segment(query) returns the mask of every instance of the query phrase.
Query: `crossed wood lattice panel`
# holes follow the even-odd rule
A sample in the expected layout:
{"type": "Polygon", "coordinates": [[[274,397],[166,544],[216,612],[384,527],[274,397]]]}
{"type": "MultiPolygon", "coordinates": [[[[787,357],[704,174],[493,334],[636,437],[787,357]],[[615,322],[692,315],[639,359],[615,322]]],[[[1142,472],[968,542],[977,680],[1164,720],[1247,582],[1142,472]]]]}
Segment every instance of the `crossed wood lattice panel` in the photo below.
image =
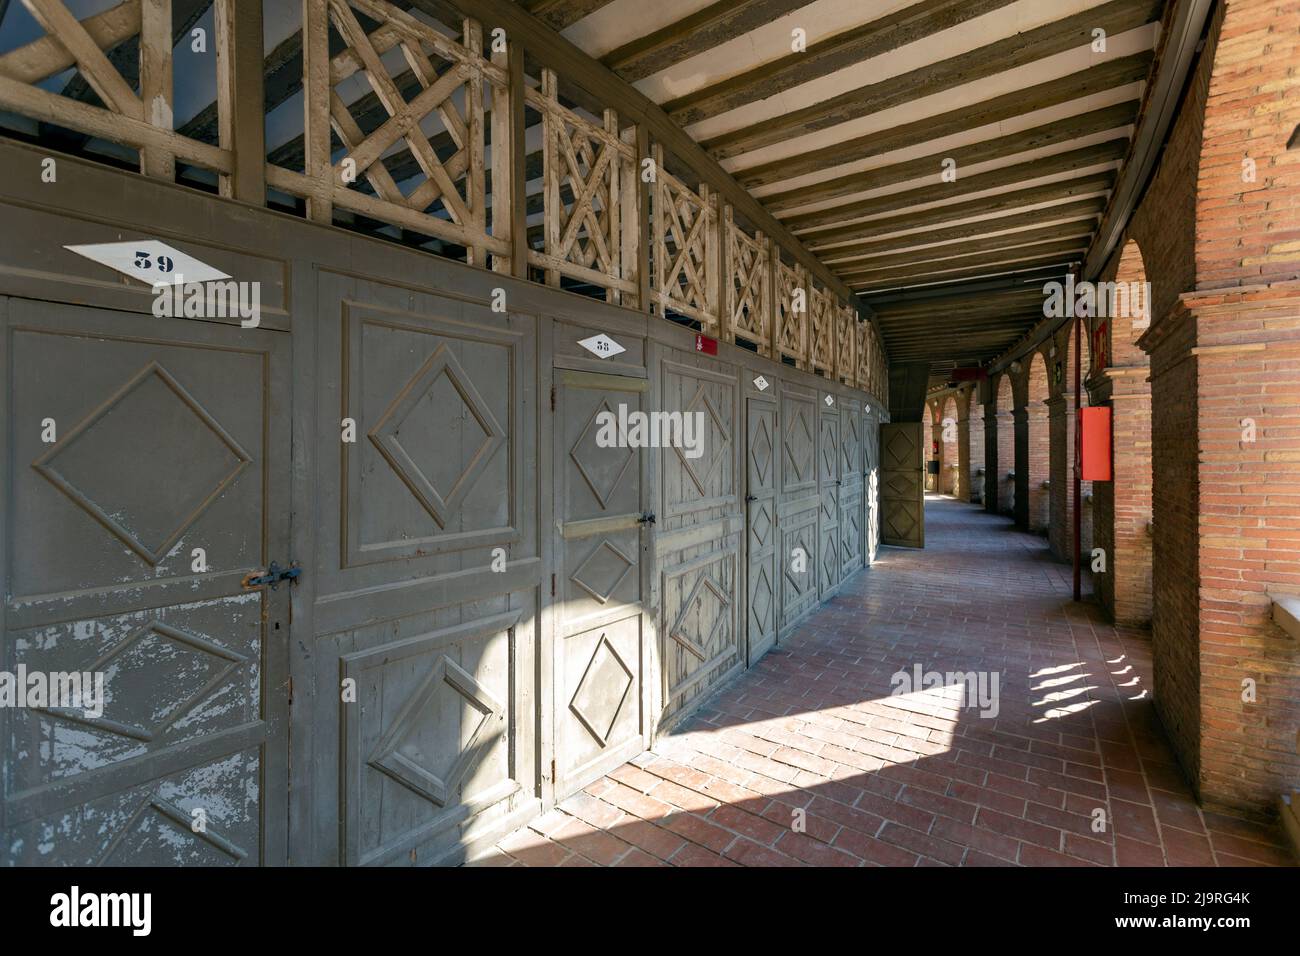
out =
{"type": "Polygon", "coordinates": [[[637,226],[635,128],[620,133],[617,113],[606,109],[603,128],[559,103],[557,74],[543,69],[541,91],[528,90],[528,103],[542,113],[544,124],[544,252],[529,251],[529,263],[546,270],[548,284],[559,285],[561,274],[605,288],[610,303],[635,304],[638,231],[637,226]]]}
{"type": "Polygon", "coordinates": [[[830,291],[814,287],[809,291],[810,347],[810,367],[815,370],[823,370],[833,373],[835,365],[836,339],[836,306],[830,291]]]}
{"type": "Polygon", "coordinates": [[[836,378],[843,383],[852,385],[855,379],[857,338],[856,333],[857,315],[850,307],[840,307],[836,310],[836,378]]]}
{"type": "Polygon", "coordinates": [[[702,184],[698,195],[664,168],[662,147],[656,143],[654,150],[656,177],[655,199],[651,222],[654,259],[654,286],[653,297],[662,309],[672,310],[698,321],[705,332],[717,336],[719,325],[719,284],[717,280],[718,202],[707,185],[702,184]]]}
{"type": "Polygon", "coordinates": [[[872,351],[872,327],[868,321],[857,324],[856,333],[857,342],[856,349],[855,376],[855,383],[858,388],[871,393],[872,351]]]}
{"type": "Polygon", "coordinates": [[[385,0],[306,0],[304,20],[304,91],[306,98],[306,168],[304,176],[270,165],[267,169],[267,183],[308,199],[312,218],[328,221],[331,205],[465,247],[469,263],[485,267],[487,254],[509,256],[509,245],[490,235],[486,199],[484,108],[485,88],[502,89],[508,84],[504,69],[482,57],[482,29],[475,21],[465,20],[462,44],[385,0]],[[387,116],[371,129],[362,129],[351,105],[339,93],[340,84],[360,72],[387,116]],[[415,82],[410,100],[382,58],[396,48],[415,82]],[[330,26],[344,44],[344,51],[329,56],[330,26]],[[337,163],[332,161],[330,131],[345,149],[337,163]],[[380,25],[368,34],[357,17],[358,13],[380,25]]]}
{"type": "Polygon", "coordinates": [[[776,357],[787,356],[795,360],[799,368],[807,368],[809,331],[808,298],[805,275],[801,267],[789,267],[778,258],[775,264],[776,274],[776,296],[775,309],[776,357]]]}
{"type": "Polygon", "coordinates": [[[725,241],[727,245],[727,263],[728,275],[725,279],[726,300],[724,336],[729,342],[740,336],[756,344],[762,354],[768,354],[772,340],[769,279],[770,263],[770,249],[762,232],[757,232],[753,238],[734,222],[733,209],[727,205],[725,213],[725,241]]]}
{"type": "MultiPolygon", "coordinates": [[[[174,179],[176,159],[224,174],[231,170],[231,155],[224,140],[220,148],[173,132],[172,50],[175,43],[171,0],[127,0],[80,21],[72,14],[63,0],[23,0],[23,5],[46,34],[0,57],[0,108],[140,150],[141,172],[166,180],[174,179]],[[73,67],[103,105],[98,107],[75,97],[52,92],[37,85],[73,67]]],[[[233,0],[215,0],[218,49],[225,41],[224,29],[233,0]]]]}

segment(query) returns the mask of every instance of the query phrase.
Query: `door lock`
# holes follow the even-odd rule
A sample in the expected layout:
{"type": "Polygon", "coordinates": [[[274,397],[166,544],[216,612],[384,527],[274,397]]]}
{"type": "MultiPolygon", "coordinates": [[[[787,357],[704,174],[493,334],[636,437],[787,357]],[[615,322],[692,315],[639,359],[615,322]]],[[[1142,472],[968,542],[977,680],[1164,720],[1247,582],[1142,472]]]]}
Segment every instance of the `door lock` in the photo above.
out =
{"type": "Polygon", "coordinates": [[[652,512],[644,512],[638,519],[638,523],[643,524],[654,524],[656,521],[656,515],[652,512]]]}
{"type": "Polygon", "coordinates": [[[265,571],[254,571],[245,576],[241,583],[244,590],[252,590],[269,585],[272,590],[278,590],[278,583],[285,580],[293,582],[301,575],[302,569],[296,565],[291,564],[288,568],[281,568],[274,560],[265,571]]]}

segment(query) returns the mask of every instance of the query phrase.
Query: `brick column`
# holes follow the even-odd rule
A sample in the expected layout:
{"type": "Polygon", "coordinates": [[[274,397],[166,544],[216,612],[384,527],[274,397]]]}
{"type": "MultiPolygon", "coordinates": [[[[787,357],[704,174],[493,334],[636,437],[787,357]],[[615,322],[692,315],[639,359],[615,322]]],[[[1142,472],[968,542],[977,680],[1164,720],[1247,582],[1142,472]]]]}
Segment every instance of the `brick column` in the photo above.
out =
{"type": "Polygon", "coordinates": [[[1105,573],[1093,573],[1094,591],[1116,624],[1149,625],[1152,607],[1152,538],[1149,526],[1152,519],[1151,480],[1151,390],[1146,365],[1110,367],[1089,382],[1090,404],[1112,408],[1112,481],[1092,483],[1094,547],[1104,550],[1106,564],[1105,573]]]}
{"type": "Polygon", "coordinates": [[[1029,439],[1029,410],[1022,406],[1014,409],[1012,413],[1014,440],[1014,486],[1013,511],[1016,527],[1021,530],[1028,531],[1030,527],[1029,461],[1030,454],[1029,439]]]}
{"type": "Polygon", "coordinates": [[[1295,741],[1300,722],[1300,645],[1271,621],[1271,594],[1300,594],[1300,316],[1300,281],[1241,289],[1189,293],[1139,340],[1151,358],[1153,473],[1153,623],[1154,701],[1178,755],[1202,799],[1209,804],[1263,810],[1300,780],[1295,741]],[[1251,700],[1243,682],[1254,682],[1251,700]]]}
{"type": "Polygon", "coordinates": [[[1000,499],[1002,471],[1006,470],[1006,464],[999,461],[999,431],[1000,423],[995,402],[991,401],[984,405],[984,478],[984,499],[983,504],[985,511],[994,514],[1000,513],[1000,499]]]}
{"type": "Polygon", "coordinates": [[[969,402],[959,401],[956,403],[957,447],[957,467],[953,488],[953,495],[960,501],[969,501],[971,496],[970,485],[970,476],[971,440],[969,422],[969,402]]]}
{"type": "Polygon", "coordinates": [[[1069,496],[1072,489],[1071,450],[1072,428],[1068,413],[1069,403],[1063,395],[1057,395],[1047,401],[1049,425],[1049,447],[1048,532],[1049,546],[1053,556],[1062,561],[1070,561],[1070,541],[1072,537],[1071,513],[1069,496]]]}

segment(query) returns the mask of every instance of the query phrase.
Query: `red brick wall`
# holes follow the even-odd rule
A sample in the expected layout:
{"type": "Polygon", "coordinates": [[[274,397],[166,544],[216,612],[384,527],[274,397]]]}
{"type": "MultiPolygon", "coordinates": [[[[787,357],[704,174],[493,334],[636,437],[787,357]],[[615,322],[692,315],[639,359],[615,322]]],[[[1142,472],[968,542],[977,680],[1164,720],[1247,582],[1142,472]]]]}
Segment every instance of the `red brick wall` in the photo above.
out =
{"type": "Polygon", "coordinates": [[[1037,532],[1047,532],[1049,525],[1049,491],[1042,486],[1051,476],[1051,450],[1049,409],[1046,403],[1050,395],[1046,360],[1041,351],[1034,353],[1029,364],[1026,401],[1028,425],[1027,443],[1024,460],[1027,461],[1028,529],[1037,532]]]}
{"type": "Polygon", "coordinates": [[[975,401],[976,395],[968,394],[967,430],[968,436],[967,499],[973,501],[982,494],[982,485],[984,478],[980,473],[985,466],[984,407],[975,401]]]}
{"type": "Polygon", "coordinates": [[[1016,456],[1013,411],[1015,402],[1013,383],[1009,374],[999,376],[996,391],[997,427],[993,436],[993,443],[996,449],[996,473],[993,480],[997,492],[995,498],[996,503],[995,510],[1002,514],[1013,514],[1015,482],[1005,477],[1016,468],[1016,456]]]}
{"type": "Polygon", "coordinates": [[[1154,291],[1153,325],[1140,344],[1151,354],[1153,471],[1153,639],[1156,706],[1205,802],[1264,811],[1282,790],[1300,782],[1300,758],[1294,753],[1300,718],[1300,651],[1269,621],[1270,593],[1300,593],[1300,152],[1285,147],[1300,121],[1300,1],[1229,0],[1217,6],[1216,21],[1156,176],[1129,231],[1140,243],[1154,291]],[[1256,441],[1243,441],[1243,417],[1255,420],[1256,441]],[[1243,700],[1243,681],[1254,681],[1257,699],[1243,700]],[[1254,179],[1242,174],[1245,159],[1254,161],[1254,179]]]}

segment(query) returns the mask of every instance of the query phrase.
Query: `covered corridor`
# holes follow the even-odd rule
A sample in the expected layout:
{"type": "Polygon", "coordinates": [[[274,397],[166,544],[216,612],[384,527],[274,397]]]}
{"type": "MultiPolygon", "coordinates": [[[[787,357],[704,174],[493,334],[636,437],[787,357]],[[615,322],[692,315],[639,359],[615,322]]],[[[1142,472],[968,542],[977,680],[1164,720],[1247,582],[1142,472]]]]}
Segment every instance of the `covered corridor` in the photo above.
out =
{"type": "Polygon", "coordinates": [[[688,724],[478,857],[476,865],[580,866],[839,865],[1077,865],[1202,866],[1290,865],[1290,857],[1274,827],[1197,807],[1152,709],[1150,632],[1108,623],[1097,605],[1071,602],[1068,568],[1052,559],[1045,541],[967,503],[929,496],[925,550],[886,548],[869,571],[859,573],[782,646],[708,700],[688,724]],[[950,688],[893,696],[891,676],[921,668],[1001,674],[998,716],[983,718],[976,707],[959,708],[950,688]],[[802,809],[806,827],[801,833],[791,825],[802,809]],[[1099,810],[1108,822],[1103,832],[1093,827],[1099,810]]]}

